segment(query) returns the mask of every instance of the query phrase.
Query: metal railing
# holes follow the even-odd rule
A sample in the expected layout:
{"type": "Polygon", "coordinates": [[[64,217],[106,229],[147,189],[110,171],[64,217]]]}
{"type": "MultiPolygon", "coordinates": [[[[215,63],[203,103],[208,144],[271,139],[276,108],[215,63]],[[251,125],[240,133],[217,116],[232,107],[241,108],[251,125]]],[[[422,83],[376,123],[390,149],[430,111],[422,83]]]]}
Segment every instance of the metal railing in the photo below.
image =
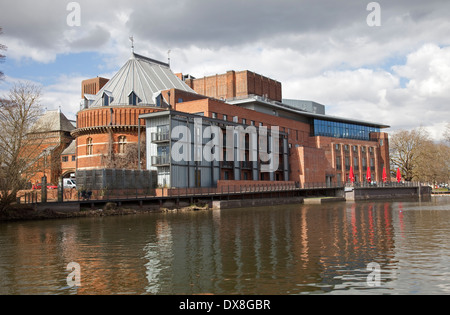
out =
{"type": "Polygon", "coordinates": [[[170,165],[170,161],[171,161],[170,155],[163,155],[159,156],[152,156],[151,158],[151,162],[153,166],[159,166],[170,165]]]}
{"type": "Polygon", "coordinates": [[[168,142],[170,139],[170,134],[167,130],[166,132],[162,132],[152,133],[151,136],[151,141],[154,142],[168,142]]]}
{"type": "Polygon", "coordinates": [[[365,182],[352,183],[348,183],[347,182],[346,187],[364,188],[368,188],[397,187],[422,187],[427,186],[419,182],[399,182],[401,183],[395,182],[371,182],[363,181],[365,182]]]}
{"type": "MultiPolygon", "coordinates": [[[[110,189],[94,190],[86,189],[77,191],[76,189],[65,189],[63,202],[98,201],[133,200],[157,199],[164,198],[200,197],[226,196],[267,193],[298,192],[312,190],[335,189],[344,189],[344,187],[363,188],[396,187],[423,187],[427,185],[416,182],[392,182],[372,184],[366,183],[343,184],[331,183],[314,183],[272,182],[270,184],[264,183],[259,183],[244,185],[240,184],[232,185],[222,185],[216,187],[167,188],[126,189],[110,189]]],[[[31,204],[40,203],[41,199],[37,190],[30,192],[26,192],[19,198],[20,203],[31,204]]],[[[57,194],[48,197],[48,202],[57,202],[57,194]]]]}

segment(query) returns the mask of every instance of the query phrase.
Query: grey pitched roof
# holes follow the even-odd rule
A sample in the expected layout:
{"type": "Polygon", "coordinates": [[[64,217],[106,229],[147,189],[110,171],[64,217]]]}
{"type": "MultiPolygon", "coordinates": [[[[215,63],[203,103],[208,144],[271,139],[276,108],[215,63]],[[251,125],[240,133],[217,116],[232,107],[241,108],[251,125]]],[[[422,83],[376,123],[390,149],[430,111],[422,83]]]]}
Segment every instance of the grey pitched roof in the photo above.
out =
{"type": "Polygon", "coordinates": [[[56,110],[54,111],[47,111],[44,115],[40,117],[33,127],[33,132],[47,132],[55,131],[72,132],[75,128],[74,126],[60,110],[56,110]]]}
{"type": "Polygon", "coordinates": [[[76,140],[73,140],[70,144],[61,154],[62,155],[72,155],[76,154],[76,140]]]}
{"type": "Polygon", "coordinates": [[[138,98],[138,104],[153,106],[156,105],[155,96],[161,91],[175,88],[193,93],[197,93],[189,87],[172,72],[168,64],[161,62],[133,53],[131,57],[126,63],[106,85],[93,97],[89,94],[87,99],[91,101],[90,107],[99,107],[103,105],[103,96],[106,95],[113,98],[109,104],[110,106],[125,105],[129,105],[129,96],[133,91],[138,98]]]}

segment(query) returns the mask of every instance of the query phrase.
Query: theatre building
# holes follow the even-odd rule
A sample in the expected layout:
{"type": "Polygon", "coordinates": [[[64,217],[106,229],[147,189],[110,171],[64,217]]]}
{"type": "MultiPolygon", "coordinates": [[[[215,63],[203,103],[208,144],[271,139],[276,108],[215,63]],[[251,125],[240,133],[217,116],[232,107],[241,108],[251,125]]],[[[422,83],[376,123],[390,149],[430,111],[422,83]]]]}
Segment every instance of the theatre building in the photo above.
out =
{"type": "Polygon", "coordinates": [[[134,143],[143,142],[138,154],[125,166],[136,169],[147,169],[157,176],[156,184],[162,187],[216,187],[219,180],[254,182],[267,181],[294,182],[303,187],[313,183],[328,184],[343,184],[349,180],[350,168],[354,173],[356,182],[367,181],[368,171],[371,181],[382,182],[383,167],[389,171],[389,135],[382,130],[390,126],[378,123],[362,121],[353,117],[338,117],[327,115],[325,106],[312,101],[282,98],[282,83],[250,71],[229,71],[223,74],[200,78],[173,73],[168,64],[134,54],[111,80],[97,78],[83,82],[82,107],[77,117],[77,128],[71,133],[76,139],[77,170],[86,170],[124,167],[118,161],[134,143]]]}

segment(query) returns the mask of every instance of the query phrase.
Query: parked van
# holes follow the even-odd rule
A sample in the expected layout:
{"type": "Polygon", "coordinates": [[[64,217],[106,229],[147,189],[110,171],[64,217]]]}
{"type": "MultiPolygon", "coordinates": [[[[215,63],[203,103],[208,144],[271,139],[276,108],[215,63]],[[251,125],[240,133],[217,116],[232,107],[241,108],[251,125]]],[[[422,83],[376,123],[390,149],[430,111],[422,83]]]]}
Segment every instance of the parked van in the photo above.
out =
{"type": "Polygon", "coordinates": [[[63,179],[63,184],[65,189],[70,188],[76,188],[76,181],[75,179],[65,178],[67,179],[63,179]]]}

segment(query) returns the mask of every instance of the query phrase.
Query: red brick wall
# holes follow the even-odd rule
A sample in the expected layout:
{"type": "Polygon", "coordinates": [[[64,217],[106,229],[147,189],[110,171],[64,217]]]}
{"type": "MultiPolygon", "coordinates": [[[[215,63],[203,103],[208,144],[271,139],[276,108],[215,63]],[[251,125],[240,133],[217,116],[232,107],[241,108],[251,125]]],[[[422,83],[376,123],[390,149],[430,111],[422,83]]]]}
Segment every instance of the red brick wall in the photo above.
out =
{"type": "Polygon", "coordinates": [[[250,94],[255,94],[261,96],[266,96],[272,100],[281,101],[282,99],[282,86],[280,82],[246,70],[238,72],[230,71],[224,74],[217,75],[191,80],[187,80],[186,83],[199,94],[218,99],[222,99],[243,98],[250,94]]]}
{"type": "Polygon", "coordinates": [[[92,94],[94,95],[98,93],[109,80],[104,78],[98,77],[96,78],[90,79],[82,81],[82,98],[84,98],[84,94],[92,94]]]}

